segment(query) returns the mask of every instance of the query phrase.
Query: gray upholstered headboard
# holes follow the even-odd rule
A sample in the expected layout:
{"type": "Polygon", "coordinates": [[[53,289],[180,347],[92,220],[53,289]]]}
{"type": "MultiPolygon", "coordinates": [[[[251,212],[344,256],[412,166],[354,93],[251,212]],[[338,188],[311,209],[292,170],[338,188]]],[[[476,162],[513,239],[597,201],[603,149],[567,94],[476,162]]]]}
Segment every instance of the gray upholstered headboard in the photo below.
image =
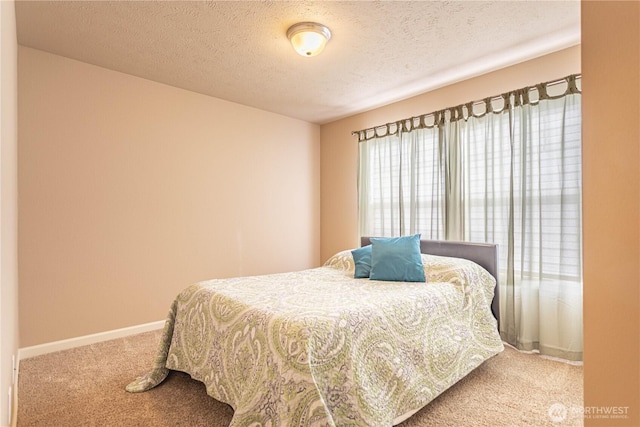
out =
{"type": "MultiPolygon", "coordinates": [[[[499,314],[498,271],[498,246],[494,244],[477,243],[450,241],[422,240],[420,242],[422,253],[441,256],[456,257],[470,260],[478,264],[487,270],[496,280],[496,286],[492,303],[492,311],[498,322],[500,321],[499,314]]],[[[370,244],[370,237],[361,237],[361,247],[370,244]]]]}

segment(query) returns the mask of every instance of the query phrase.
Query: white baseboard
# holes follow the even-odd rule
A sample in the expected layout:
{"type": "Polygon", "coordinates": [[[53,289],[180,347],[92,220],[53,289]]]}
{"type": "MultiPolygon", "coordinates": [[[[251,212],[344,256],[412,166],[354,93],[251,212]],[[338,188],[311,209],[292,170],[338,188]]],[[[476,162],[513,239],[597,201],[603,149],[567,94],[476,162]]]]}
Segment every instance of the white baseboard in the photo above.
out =
{"type": "Polygon", "coordinates": [[[18,399],[18,386],[19,364],[19,358],[17,358],[16,365],[15,377],[13,385],[12,398],[11,418],[9,426],[13,427],[17,427],[17,421],[18,399]]]}
{"type": "Polygon", "coordinates": [[[41,355],[58,351],[65,350],[82,346],[124,337],[164,328],[165,320],[153,322],[124,328],[64,340],[47,343],[39,345],[22,348],[18,349],[18,360],[22,360],[41,355]]]}

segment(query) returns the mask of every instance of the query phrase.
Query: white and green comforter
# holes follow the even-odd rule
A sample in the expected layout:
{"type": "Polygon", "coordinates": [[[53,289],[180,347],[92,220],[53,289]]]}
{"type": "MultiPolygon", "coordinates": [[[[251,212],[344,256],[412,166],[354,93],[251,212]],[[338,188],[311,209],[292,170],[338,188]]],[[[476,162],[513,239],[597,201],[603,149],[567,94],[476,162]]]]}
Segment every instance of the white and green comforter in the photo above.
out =
{"type": "Polygon", "coordinates": [[[127,386],[127,391],[138,392],[155,387],[173,370],[183,371],[206,384],[207,394],[234,407],[232,426],[390,426],[425,405],[484,361],[503,349],[490,308],[495,281],[484,269],[467,260],[423,255],[427,283],[382,282],[353,278],[353,261],[349,251],[334,255],[323,267],[299,272],[207,281],[187,287],[173,302],[153,370],[127,386]]]}

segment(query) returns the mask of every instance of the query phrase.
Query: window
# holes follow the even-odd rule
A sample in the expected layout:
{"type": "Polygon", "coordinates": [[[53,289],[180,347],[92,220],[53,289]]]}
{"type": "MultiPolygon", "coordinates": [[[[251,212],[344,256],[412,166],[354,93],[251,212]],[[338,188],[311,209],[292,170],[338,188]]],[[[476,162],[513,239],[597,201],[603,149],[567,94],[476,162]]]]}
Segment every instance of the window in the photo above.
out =
{"type": "Polygon", "coordinates": [[[394,236],[421,233],[423,238],[498,243],[502,272],[499,283],[507,291],[500,297],[503,339],[520,348],[580,361],[582,354],[581,130],[580,92],[577,87],[578,76],[570,76],[560,81],[514,91],[496,98],[503,103],[498,107],[489,99],[406,120],[387,126],[385,135],[379,137],[374,129],[358,132],[360,144],[359,198],[361,236],[394,236]],[[479,114],[474,108],[478,105],[485,107],[479,114]],[[550,94],[552,87],[557,91],[560,87],[560,94],[550,94]]]}

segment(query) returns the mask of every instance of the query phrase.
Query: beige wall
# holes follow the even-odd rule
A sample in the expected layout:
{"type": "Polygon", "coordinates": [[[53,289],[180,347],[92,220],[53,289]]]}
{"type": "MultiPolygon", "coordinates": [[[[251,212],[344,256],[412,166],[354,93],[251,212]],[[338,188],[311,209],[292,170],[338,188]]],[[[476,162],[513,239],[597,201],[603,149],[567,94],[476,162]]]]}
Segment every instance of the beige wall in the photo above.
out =
{"type": "Polygon", "coordinates": [[[320,177],[319,126],[134,77],[21,46],[19,50],[19,169],[20,345],[25,347],[164,319],[175,295],[192,282],[212,278],[260,274],[308,268],[319,265],[320,177]]]}
{"type": "Polygon", "coordinates": [[[629,407],[627,419],[586,418],[585,426],[640,426],[640,420],[640,126],[640,2],[586,2],[582,2],[583,129],[584,331],[585,407],[629,407]]]}
{"type": "Polygon", "coordinates": [[[321,174],[322,178],[321,193],[321,219],[322,241],[321,256],[323,260],[340,250],[358,246],[357,183],[357,160],[358,150],[356,138],[352,136],[351,132],[422,114],[499,94],[511,90],[580,72],[580,47],[577,46],[439,89],[405,100],[321,126],[321,174]]]}
{"type": "Polygon", "coordinates": [[[0,281],[0,425],[9,425],[8,419],[11,410],[8,403],[9,387],[15,394],[15,388],[12,384],[12,356],[17,355],[18,343],[18,287],[17,236],[18,207],[17,184],[17,124],[17,83],[17,57],[18,51],[15,21],[15,6],[13,1],[1,1],[0,6],[0,97],[1,101],[0,112],[0,281]]]}

